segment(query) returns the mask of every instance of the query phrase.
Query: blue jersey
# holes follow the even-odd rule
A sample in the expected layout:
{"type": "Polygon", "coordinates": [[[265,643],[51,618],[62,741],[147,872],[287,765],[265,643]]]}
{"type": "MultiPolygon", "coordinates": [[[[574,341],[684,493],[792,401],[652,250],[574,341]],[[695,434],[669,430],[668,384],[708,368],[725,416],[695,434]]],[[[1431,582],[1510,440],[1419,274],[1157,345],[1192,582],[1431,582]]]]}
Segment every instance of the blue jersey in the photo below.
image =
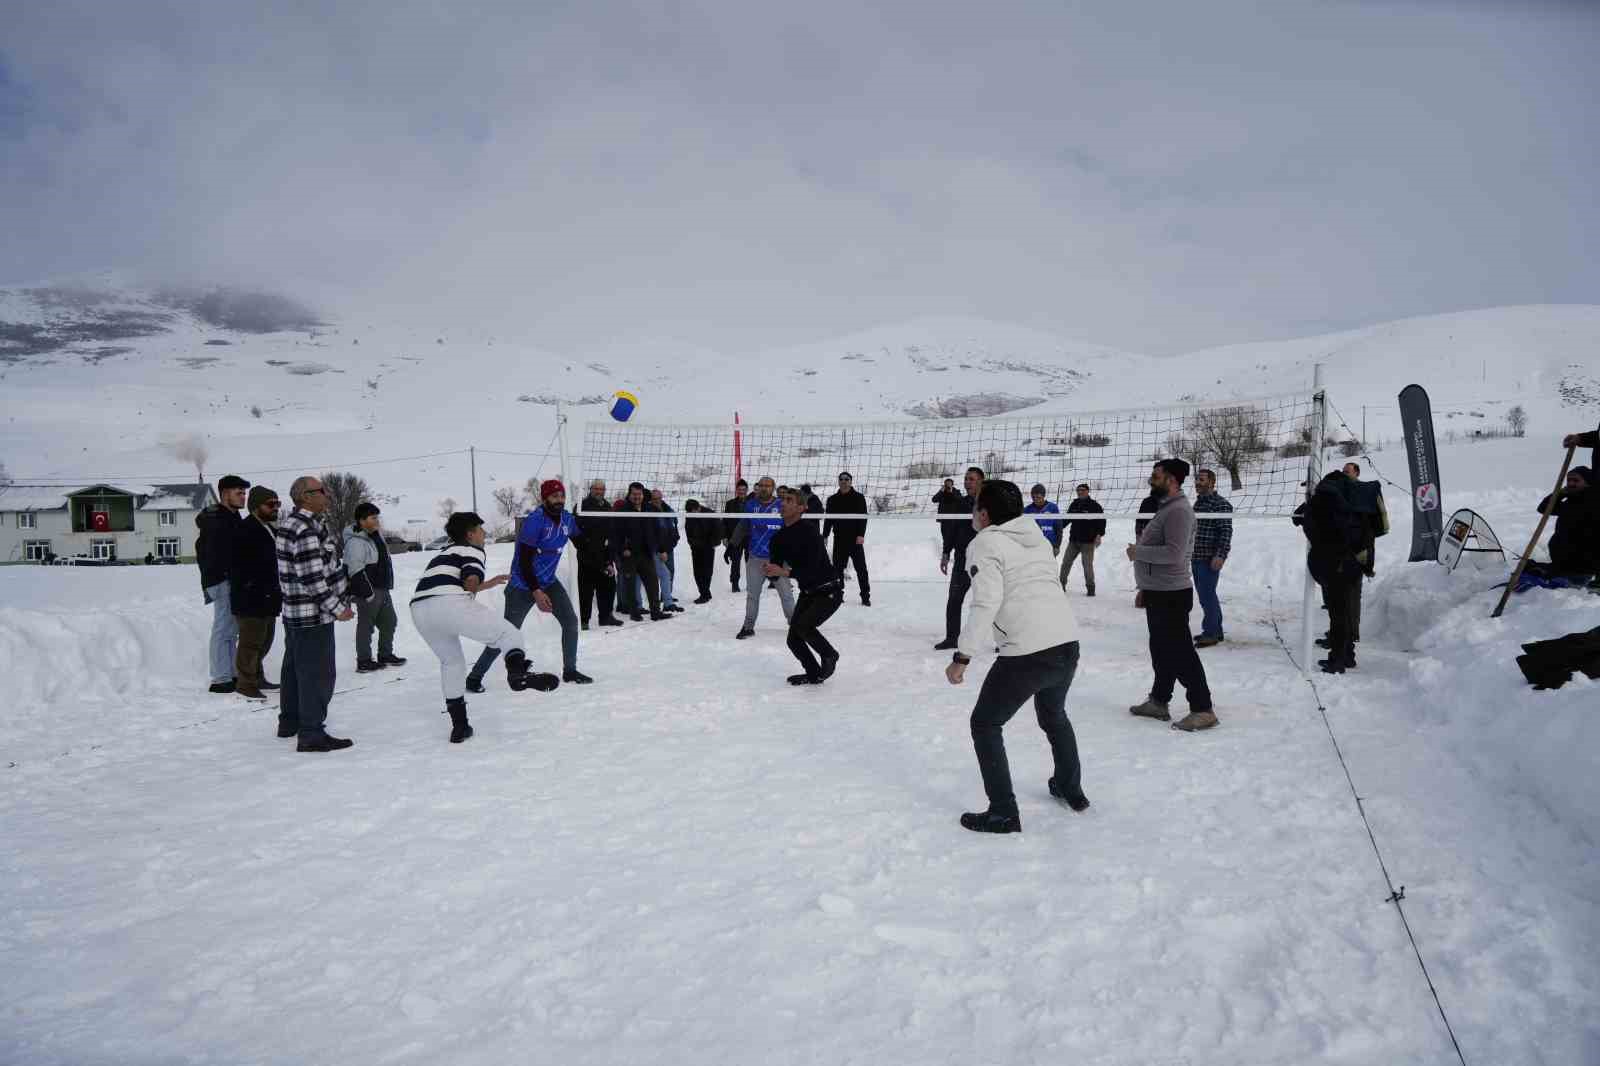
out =
{"type": "Polygon", "coordinates": [[[576,523],[571,513],[564,511],[554,519],[542,508],[525,516],[519,530],[509,585],[524,591],[532,591],[555,581],[562,550],[577,531],[576,523]]]}
{"type": "MultiPolygon", "coordinates": [[[[1059,547],[1061,536],[1061,530],[1064,520],[1052,520],[1041,518],[1037,520],[1046,539],[1055,547],[1059,547]]],[[[1060,514],[1059,507],[1053,502],[1047,501],[1041,506],[1036,506],[1030,503],[1024,507],[1024,513],[1033,515],[1048,514],[1060,514]]]]}
{"type": "Polygon", "coordinates": [[[753,518],[746,520],[749,528],[748,553],[751,557],[762,558],[770,558],[770,544],[773,534],[784,525],[780,512],[780,500],[776,497],[763,506],[757,498],[752,495],[745,504],[746,513],[769,515],[774,516],[769,519],[753,518]]]}

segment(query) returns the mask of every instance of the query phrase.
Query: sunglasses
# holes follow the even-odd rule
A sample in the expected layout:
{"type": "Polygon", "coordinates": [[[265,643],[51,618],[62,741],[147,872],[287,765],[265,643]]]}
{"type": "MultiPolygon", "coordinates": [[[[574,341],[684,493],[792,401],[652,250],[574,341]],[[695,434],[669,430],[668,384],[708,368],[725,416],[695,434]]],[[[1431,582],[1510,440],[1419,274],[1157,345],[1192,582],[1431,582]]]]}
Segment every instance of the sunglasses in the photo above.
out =
{"type": "Polygon", "coordinates": [[[260,506],[265,509],[276,510],[280,508],[280,502],[275,500],[262,503],[260,506]]]}
{"type": "Polygon", "coordinates": [[[311,495],[326,495],[325,489],[321,488],[311,488],[304,490],[303,494],[308,496],[311,495]]]}

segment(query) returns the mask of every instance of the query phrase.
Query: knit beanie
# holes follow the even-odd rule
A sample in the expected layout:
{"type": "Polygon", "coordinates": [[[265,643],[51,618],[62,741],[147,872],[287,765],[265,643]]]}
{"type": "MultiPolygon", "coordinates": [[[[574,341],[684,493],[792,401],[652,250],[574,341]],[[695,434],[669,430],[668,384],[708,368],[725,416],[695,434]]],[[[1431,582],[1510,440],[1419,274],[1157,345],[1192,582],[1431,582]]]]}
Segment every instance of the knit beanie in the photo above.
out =
{"type": "Polygon", "coordinates": [[[277,493],[264,485],[257,485],[250,489],[247,499],[247,504],[249,511],[253,512],[266,502],[279,499],[277,493]]]}
{"type": "Polygon", "coordinates": [[[553,494],[557,492],[565,493],[565,486],[559,479],[547,479],[540,484],[540,497],[541,501],[547,499],[553,494]]]}

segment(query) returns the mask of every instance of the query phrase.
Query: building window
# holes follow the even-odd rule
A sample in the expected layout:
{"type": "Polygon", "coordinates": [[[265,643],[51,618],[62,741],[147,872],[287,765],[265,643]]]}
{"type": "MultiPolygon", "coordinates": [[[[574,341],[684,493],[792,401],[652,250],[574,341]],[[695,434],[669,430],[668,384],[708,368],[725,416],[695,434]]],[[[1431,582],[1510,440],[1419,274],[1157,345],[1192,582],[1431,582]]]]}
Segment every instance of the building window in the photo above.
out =
{"type": "Polygon", "coordinates": [[[26,562],[44,562],[50,554],[50,540],[30,540],[23,543],[23,557],[26,562]]]}
{"type": "Polygon", "coordinates": [[[164,510],[159,512],[159,526],[168,527],[176,526],[177,522],[177,516],[176,511],[170,510],[164,510]]]}
{"type": "Polygon", "coordinates": [[[16,519],[17,528],[22,529],[32,529],[36,528],[36,515],[32,512],[17,512],[16,519]]]}
{"type": "Polygon", "coordinates": [[[97,560],[114,560],[116,556],[116,540],[102,540],[98,539],[91,542],[91,558],[97,560]]]}
{"type": "Polygon", "coordinates": [[[180,541],[177,537],[168,538],[164,537],[156,539],[156,557],[162,559],[178,559],[180,555],[180,541]]]}

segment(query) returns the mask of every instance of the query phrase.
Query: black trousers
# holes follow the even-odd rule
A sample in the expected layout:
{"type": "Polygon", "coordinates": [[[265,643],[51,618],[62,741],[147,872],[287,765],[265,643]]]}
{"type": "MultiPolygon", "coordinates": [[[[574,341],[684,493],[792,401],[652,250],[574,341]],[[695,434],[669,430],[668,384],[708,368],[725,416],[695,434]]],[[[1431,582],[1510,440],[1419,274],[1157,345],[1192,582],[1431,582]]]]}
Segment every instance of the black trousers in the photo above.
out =
{"type": "Polygon", "coordinates": [[[335,631],[333,622],[284,627],[285,653],[282,665],[279,717],[280,726],[296,729],[302,739],[319,739],[323,734],[328,707],[336,684],[335,631]]]}
{"type": "Polygon", "coordinates": [[[955,551],[952,561],[946,609],[946,640],[952,642],[958,641],[962,622],[962,609],[965,597],[971,585],[971,577],[967,570],[965,547],[955,551]]]}
{"type": "Polygon", "coordinates": [[[1065,711],[1065,702],[1080,657],[1077,640],[1022,656],[1000,657],[985,679],[970,719],[971,734],[991,812],[1017,814],[1017,807],[1002,732],[1004,726],[1030,697],[1034,703],[1037,720],[1052,749],[1056,785],[1069,796],[1081,794],[1081,769],[1075,733],[1065,711]]]}
{"type": "Polygon", "coordinates": [[[842,586],[834,585],[822,590],[802,591],[795,605],[789,624],[787,644],[806,674],[813,677],[819,676],[821,671],[818,658],[836,658],[838,653],[820,632],[820,628],[841,606],[843,593],[842,586]]]}
{"type": "Polygon", "coordinates": [[[740,591],[740,577],[744,572],[748,549],[745,543],[727,549],[727,555],[730,569],[731,589],[735,592],[740,591]]]}
{"type": "Polygon", "coordinates": [[[598,605],[599,619],[603,622],[612,620],[614,599],[617,589],[616,578],[606,573],[606,563],[593,563],[580,561],[578,569],[578,586],[581,622],[586,626],[590,622],[592,606],[598,605]]]}
{"type": "Polygon", "coordinates": [[[1194,596],[1192,588],[1174,591],[1143,591],[1142,598],[1147,620],[1150,651],[1155,678],[1150,697],[1161,703],[1170,703],[1177,683],[1183,683],[1191,712],[1212,711],[1212,700],[1203,666],[1195,646],[1188,619],[1193,607],[1194,596]]]}
{"type": "Polygon", "coordinates": [[[716,544],[691,545],[691,555],[695,582],[700,596],[707,597],[711,596],[710,585],[714,571],[714,560],[716,552],[716,544]]]}
{"type": "Polygon", "coordinates": [[[833,536],[832,561],[841,583],[844,579],[846,563],[853,563],[862,600],[870,599],[870,584],[865,555],[864,545],[856,543],[854,536],[845,536],[835,532],[833,536]]]}
{"type": "Polygon", "coordinates": [[[1360,625],[1361,603],[1364,580],[1364,573],[1358,572],[1349,584],[1347,620],[1352,644],[1360,641],[1360,625]]]}
{"type": "Polygon", "coordinates": [[[1329,658],[1336,662],[1343,661],[1353,655],[1354,636],[1351,623],[1352,607],[1358,602],[1359,586],[1356,579],[1342,573],[1334,573],[1327,576],[1321,581],[1329,614],[1329,658]]]}
{"type": "Polygon", "coordinates": [[[630,614],[642,614],[642,606],[636,601],[636,593],[631,584],[636,577],[644,589],[652,615],[660,613],[660,596],[656,557],[648,555],[633,555],[622,559],[619,574],[619,581],[628,583],[629,604],[631,608],[630,614]]]}

